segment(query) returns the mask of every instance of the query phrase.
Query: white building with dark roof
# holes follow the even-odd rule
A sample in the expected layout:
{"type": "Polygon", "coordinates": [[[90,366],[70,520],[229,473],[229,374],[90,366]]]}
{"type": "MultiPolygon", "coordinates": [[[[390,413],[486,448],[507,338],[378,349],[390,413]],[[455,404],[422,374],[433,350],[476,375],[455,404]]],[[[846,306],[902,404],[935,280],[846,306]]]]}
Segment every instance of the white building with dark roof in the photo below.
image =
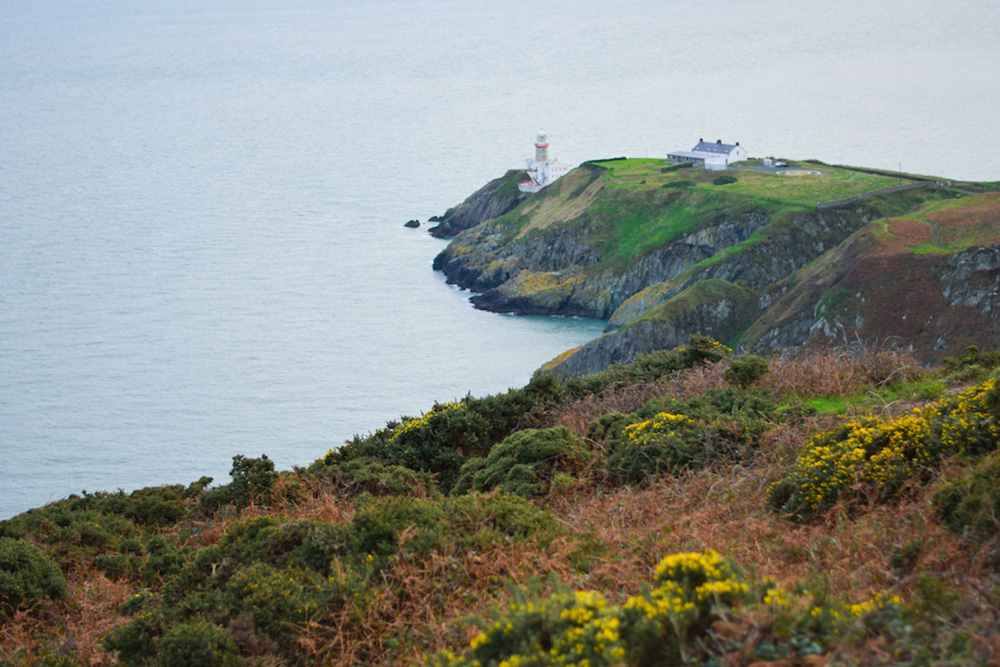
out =
{"type": "Polygon", "coordinates": [[[672,162],[677,163],[691,162],[710,170],[725,170],[729,164],[747,159],[747,152],[737,141],[734,145],[724,144],[719,140],[714,143],[706,142],[700,138],[698,144],[690,151],[678,151],[668,154],[667,158],[672,162]]]}

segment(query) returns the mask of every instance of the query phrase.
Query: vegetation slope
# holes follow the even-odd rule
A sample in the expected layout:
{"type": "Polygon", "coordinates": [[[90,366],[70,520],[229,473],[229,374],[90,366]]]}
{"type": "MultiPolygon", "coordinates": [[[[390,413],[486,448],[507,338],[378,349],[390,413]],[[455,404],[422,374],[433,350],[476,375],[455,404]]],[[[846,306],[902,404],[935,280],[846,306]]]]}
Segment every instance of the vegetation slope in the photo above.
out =
{"type": "Polygon", "coordinates": [[[715,340],[695,336],[686,346],[650,354],[594,375],[562,380],[547,375],[503,394],[436,404],[420,417],[404,417],[292,471],[276,472],[268,458],[235,457],[229,483],[210,489],[210,479],[137,491],[73,496],[0,523],[0,653],[5,664],[248,665],[654,665],[983,664],[1000,658],[1000,559],[997,355],[972,349],[938,369],[924,369],[904,352],[874,349],[814,352],[795,360],[733,355],[715,340]]]}

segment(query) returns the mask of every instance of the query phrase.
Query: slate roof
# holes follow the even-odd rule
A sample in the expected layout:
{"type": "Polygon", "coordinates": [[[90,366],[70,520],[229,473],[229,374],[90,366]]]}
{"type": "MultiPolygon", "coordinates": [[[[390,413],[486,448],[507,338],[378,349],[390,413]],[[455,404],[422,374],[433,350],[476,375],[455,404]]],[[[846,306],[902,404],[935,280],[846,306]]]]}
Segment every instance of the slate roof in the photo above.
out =
{"type": "Polygon", "coordinates": [[[693,152],[687,151],[676,151],[670,153],[667,157],[680,157],[694,159],[703,159],[705,155],[700,155],[693,152]]]}
{"type": "Polygon", "coordinates": [[[733,145],[723,144],[700,141],[692,150],[692,152],[709,153],[721,155],[727,155],[737,146],[733,145]]]}

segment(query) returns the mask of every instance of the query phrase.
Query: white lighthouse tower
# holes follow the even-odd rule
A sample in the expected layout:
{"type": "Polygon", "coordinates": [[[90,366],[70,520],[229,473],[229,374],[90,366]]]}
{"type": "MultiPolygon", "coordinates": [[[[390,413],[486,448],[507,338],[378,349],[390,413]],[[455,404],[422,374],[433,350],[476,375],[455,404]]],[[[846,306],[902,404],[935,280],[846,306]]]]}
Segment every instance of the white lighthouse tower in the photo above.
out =
{"type": "Polygon", "coordinates": [[[517,186],[521,192],[532,193],[538,192],[542,188],[551,183],[569,171],[572,167],[568,164],[549,159],[549,145],[545,131],[541,129],[536,137],[535,148],[535,157],[526,161],[526,168],[528,175],[528,179],[517,186]]]}

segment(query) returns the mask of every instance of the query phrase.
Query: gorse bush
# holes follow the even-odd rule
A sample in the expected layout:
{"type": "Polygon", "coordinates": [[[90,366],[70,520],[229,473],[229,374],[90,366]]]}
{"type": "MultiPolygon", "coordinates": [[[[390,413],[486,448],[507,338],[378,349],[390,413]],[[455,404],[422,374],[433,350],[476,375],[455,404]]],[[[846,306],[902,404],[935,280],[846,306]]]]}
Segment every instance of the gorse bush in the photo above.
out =
{"type": "Polygon", "coordinates": [[[730,174],[725,174],[718,177],[713,180],[713,184],[717,186],[725,185],[735,183],[738,181],[737,177],[730,174]]]}
{"type": "Polygon", "coordinates": [[[953,373],[974,373],[978,370],[981,374],[1000,366],[1000,351],[982,352],[977,346],[973,345],[968,347],[957,357],[944,357],[943,362],[946,369],[953,373]]]}
{"type": "Polygon", "coordinates": [[[400,465],[387,464],[372,456],[365,456],[337,462],[335,455],[329,454],[332,464],[326,465],[326,456],[310,466],[309,472],[334,488],[352,496],[366,494],[378,496],[385,495],[412,495],[418,497],[426,497],[434,493],[436,486],[430,474],[400,465]]]}
{"type": "Polygon", "coordinates": [[[168,648],[175,656],[198,656],[215,646],[228,665],[234,654],[249,658],[240,635],[251,633],[254,645],[267,646],[271,661],[298,662],[302,633],[338,634],[345,613],[357,618],[373,602],[395,569],[430,561],[432,555],[459,552],[484,552],[520,541],[545,545],[564,532],[554,517],[521,497],[498,492],[486,496],[474,493],[453,497],[426,499],[401,496],[360,496],[352,519],[340,524],[312,519],[283,519],[267,516],[234,522],[216,544],[195,551],[164,544],[157,578],[162,580],[157,598],[141,595],[121,607],[129,621],[107,634],[102,645],[125,664],[163,664],[168,648]],[[231,655],[226,637],[232,635],[238,652],[231,655]],[[236,634],[231,628],[248,623],[251,627],[236,634]]]}
{"type": "Polygon", "coordinates": [[[942,523],[953,532],[961,534],[966,532],[978,541],[990,540],[1000,536],[1000,453],[996,452],[982,459],[971,471],[961,477],[944,484],[934,492],[932,499],[933,506],[942,523]]]}
{"type": "Polygon", "coordinates": [[[687,664],[744,664],[735,660],[753,657],[759,660],[798,659],[823,652],[840,641],[844,631],[859,617],[865,617],[867,628],[889,616],[898,618],[902,602],[898,597],[875,591],[863,604],[847,605],[833,600],[821,590],[800,588],[784,590],[769,580],[750,582],[733,563],[710,551],[669,555],[658,563],[651,587],[617,606],[597,591],[569,591],[562,589],[542,599],[535,591],[514,591],[513,602],[475,623],[481,630],[462,653],[442,652],[427,662],[438,667],[515,667],[561,665],[608,667],[626,665],[638,667],[687,664]],[[724,634],[728,628],[739,623],[756,624],[765,634],[778,630],[772,641],[746,645],[746,628],[735,641],[724,634]]]}
{"type": "Polygon", "coordinates": [[[556,473],[569,471],[582,462],[585,456],[583,444],[564,426],[540,430],[528,429],[516,432],[491,449],[487,458],[471,458],[463,467],[453,493],[462,493],[470,490],[487,491],[497,488],[505,492],[525,496],[537,495],[547,492],[552,479],[556,473]]]}
{"type": "Polygon", "coordinates": [[[66,590],[66,582],[59,568],[43,551],[26,540],[0,537],[0,622],[23,603],[36,601],[46,598],[62,598],[66,590]]]}
{"type": "Polygon", "coordinates": [[[698,650],[699,641],[720,612],[742,602],[749,590],[740,573],[714,552],[669,555],[657,565],[654,587],[642,595],[631,597],[622,606],[609,604],[604,596],[595,591],[564,591],[540,600],[523,597],[495,615],[495,620],[486,622],[463,655],[444,652],[430,662],[440,667],[497,666],[587,665],[592,666],[677,664],[698,650]]]}
{"type": "Polygon", "coordinates": [[[356,588],[354,582],[333,576],[325,577],[313,571],[291,568],[277,569],[259,561],[236,573],[227,583],[226,596],[233,609],[241,613],[249,613],[254,622],[254,626],[286,650],[291,649],[298,631],[311,621],[319,619],[340,606],[355,593],[361,591],[360,587],[356,588]]]}
{"type": "Polygon", "coordinates": [[[252,503],[259,503],[268,504],[270,493],[278,477],[278,473],[274,469],[274,464],[265,454],[258,458],[249,458],[237,454],[233,459],[233,464],[230,473],[232,480],[229,486],[229,490],[233,504],[240,508],[252,503]]]}
{"type": "Polygon", "coordinates": [[[356,438],[342,448],[328,452],[321,462],[327,467],[341,467],[347,462],[358,458],[369,457],[387,464],[431,474],[438,487],[446,493],[452,488],[467,458],[487,455],[492,445],[509,435],[531,413],[560,400],[564,393],[562,385],[552,376],[539,376],[523,388],[483,398],[468,397],[456,402],[435,404],[430,411],[418,418],[406,417],[400,422],[393,422],[366,438],[356,438]]]}
{"type": "Polygon", "coordinates": [[[677,471],[694,463],[701,452],[699,445],[703,434],[697,422],[681,414],[662,412],[649,419],[633,423],[624,427],[621,437],[605,464],[614,481],[625,483],[643,482],[647,477],[677,471]]]}
{"type": "Polygon", "coordinates": [[[238,667],[247,663],[238,655],[236,645],[228,631],[207,621],[194,621],[176,626],[165,634],[160,644],[158,664],[164,667],[238,667]]]}
{"type": "Polygon", "coordinates": [[[755,355],[745,355],[733,359],[723,372],[723,379],[730,384],[743,388],[747,388],[769,372],[769,364],[765,358],[755,355]]]}
{"type": "Polygon", "coordinates": [[[849,501],[865,498],[886,501],[896,496],[907,482],[925,480],[943,457],[953,455],[979,455],[997,449],[1000,426],[988,407],[987,397],[997,384],[993,379],[887,422],[875,419],[854,421],[816,437],[807,444],[790,475],[772,485],[767,501],[772,508],[804,520],[828,509],[839,501],[849,501]]]}
{"type": "Polygon", "coordinates": [[[611,482],[630,484],[641,483],[660,475],[709,464],[720,459],[737,458],[756,447],[777,405],[762,393],[733,388],[707,391],[689,401],[664,398],[652,399],[633,414],[608,413],[590,425],[587,437],[608,442],[610,453],[602,464],[611,482]]]}

